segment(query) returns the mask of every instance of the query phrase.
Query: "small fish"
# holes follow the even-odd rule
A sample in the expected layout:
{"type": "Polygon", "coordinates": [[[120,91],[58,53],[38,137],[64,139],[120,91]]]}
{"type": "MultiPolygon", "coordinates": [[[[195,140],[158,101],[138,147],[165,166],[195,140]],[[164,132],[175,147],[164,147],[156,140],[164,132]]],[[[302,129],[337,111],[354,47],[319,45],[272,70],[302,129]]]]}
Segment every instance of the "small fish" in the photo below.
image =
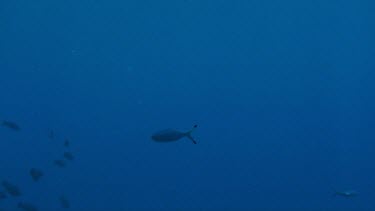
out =
{"type": "Polygon", "coordinates": [[[25,211],[38,211],[37,207],[34,205],[30,203],[24,202],[19,202],[18,204],[18,208],[19,208],[25,211]]]}
{"type": "Polygon", "coordinates": [[[63,195],[59,197],[59,201],[62,208],[66,209],[70,208],[70,204],[68,199],[63,195]]]}
{"type": "Polygon", "coordinates": [[[334,196],[340,196],[350,198],[358,195],[359,193],[357,191],[351,190],[346,190],[344,191],[334,191],[334,196]]]}
{"type": "Polygon", "coordinates": [[[65,139],[64,146],[68,148],[70,145],[70,141],[67,139],[65,139]]]}
{"type": "Polygon", "coordinates": [[[2,192],[0,192],[0,200],[4,199],[8,198],[7,197],[6,193],[2,192]]]}
{"type": "Polygon", "coordinates": [[[198,125],[194,125],[194,127],[190,130],[186,132],[182,132],[172,129],[168,129],[157,132],[151,136],[152,140],[156,141],[157,142],[171,142],[176,141],[184,137],[186,137],[189,139],[195,144],[197,143],[191,135],[191,134],[197,126],[198,125]]]}
{"type": "Polygon", "coordinates": [[[16,123],[15,122],[7,121],[6,120],[2,122],[1,125],[8,128],[13,130],[15,131],[19,131],[21,130],[20,126],[16,123]]]}
{"type": "Polygon", "coordinates": [[[6,191],[6,192],[12,196],[16,197],[22,195],[20,189],[15,185],[7,181],[2,181],[2,185],[6,191]]]}
{"type": "Polygon", "coordinates": [[[54,160],[54,164],[57,166],[62,168],[66,166],[66,162],[64,160],[58,159],[56,160],[54,160]]]}
{"type": "Polygon", "coordinates": [[[32,168],[32,170],[31,168],[29,172],[30,174],[30,175],[35,182],[39,181],[40,179],[44,174],[42,171],[42,170],[34,168],[32,168]]]}
{"type": "Polygon", "coordinates": [[[65,159],[70,161],[74,160],[74,155],[70,152],[65,152],[63,155],[65,159]]]}

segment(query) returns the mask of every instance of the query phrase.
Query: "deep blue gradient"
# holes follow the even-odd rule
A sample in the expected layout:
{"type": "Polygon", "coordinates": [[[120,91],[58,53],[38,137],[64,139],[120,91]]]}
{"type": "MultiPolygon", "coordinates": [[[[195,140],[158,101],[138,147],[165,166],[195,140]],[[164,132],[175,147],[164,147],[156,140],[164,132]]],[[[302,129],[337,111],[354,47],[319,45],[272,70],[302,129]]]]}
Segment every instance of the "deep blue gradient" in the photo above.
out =
{"type": "Polygon", "coordinates": [[[375,210],[375,129],[375,2],[368,0],[359,1],[341,0],[276,1],[234,0],[164,0],[96,1],[0,0],[0,119],[17,122],[23,130],[17,132],[0,126],[0,180],[7,180],[19,186],[24,194],[18,198],[11,197],[0,201],[0,209],[17,210],[16,205],[20,200],[34,203],[41,210],[64,210],[59,206],[58,197],[63,194],[70,200],[72,210],[167,210],[315,210],[375,210]],[[199,126],[193,134],[199,144],[194,145],[187,138],[170,143],[155,143],[150,138],[154,132],[168,128],[188,131],[195,123],[199,126]],[[63,158],[65,138],[71,141],[70,151],[77,157],[64,168],[55,167],[53,160],[63,158]],[[357,190],[360,194],[354,198],[333,197],[334,190],[357,190]],[[43,169],[45,176],[38,182],[33,182],[27,172],[33,167],[43,169]],[[53,140],[47,137],[50,129],[56,134],[53,140]]]}

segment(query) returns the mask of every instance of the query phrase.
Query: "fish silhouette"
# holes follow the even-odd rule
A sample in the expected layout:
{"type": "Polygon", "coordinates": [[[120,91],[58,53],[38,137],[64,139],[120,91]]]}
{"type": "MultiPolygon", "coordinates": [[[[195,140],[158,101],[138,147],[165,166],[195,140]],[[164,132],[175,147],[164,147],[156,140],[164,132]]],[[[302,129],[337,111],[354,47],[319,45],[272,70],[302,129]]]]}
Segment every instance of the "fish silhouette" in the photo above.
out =
{"type": "Polygon", "coordinates": [[[358,192],[353,190],[337,191],[335,190],[333,194],[333,196],[340,196],[344,197],[349,198],[356,196],[359,194],[358,192]]]}
{"type": "Polygon", "coordinates": [[[70,161],[74,160],[74,155],[70,152],[64,152],[63,156],[64,156],[65,159],[70,161]]]}
{"type": "Polygon", "coordinates": [[[7,181],[2,181],[2,183],[1,183],[7,193],[12,196],[16,197],[22,195],[20,189],[15,185],[7,181]]]}
{"type": "Polygon", "coordinates": [[[67,139],[65,139],[64,144],[64,146],[68,148],[70,145],[70,141],[67,139]]]}
{"type": "Polygon", "coordinates": [[[58,159],[56,160],[54,160],[54,164],[59,167],[62,168],[66,166],[66,162],[64,160],[58,159]]]}
{"type": "Polygon", "coordinates": [[[1,125],[8,128],[13,130],[15,131],[19,131],[21,130],[20,126],[16,123],[11,121],[7,121],[6,120],[2,121],[1,125]]]}
{"type": "Polygon", "coordinates": [[[35,182],[39,181],[40,179],[44,174],[42,171],[42,170],[34,168],[33,168],[31,169],[30,169],[29,173],[32,178],[35,182]]]}
{"type": "Polygon", "coordinates": [[[192,138],[191,134],[197,127],[197,125],[194,125],[192,129],[186,132],[182,132],[172,129],[167,129],[157,132],[151,136],[152,140],[153,140],[156,142],[171,142],[176,141],[184,137],[188,138],[189,139],[194,143],[192,144],[197,144],[197,143],[193,137],[192,138]]]}

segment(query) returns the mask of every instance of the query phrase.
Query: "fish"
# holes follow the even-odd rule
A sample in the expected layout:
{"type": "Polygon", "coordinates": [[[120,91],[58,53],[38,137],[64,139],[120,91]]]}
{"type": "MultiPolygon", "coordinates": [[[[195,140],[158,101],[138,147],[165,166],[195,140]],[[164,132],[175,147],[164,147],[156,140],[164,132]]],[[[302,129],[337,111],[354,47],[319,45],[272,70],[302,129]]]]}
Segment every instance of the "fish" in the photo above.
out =
{"type": "Polygon", "coordinates": [[[56,160],[54,160],[54,164],[57,166],[62,168],[66,166],[66,162],[64,160],[58,159],[56,160]]]}
{"type": "Polygon", "coordinates": [[[22,195],[22,194],[19,188],[15,185],[7,181],[2,181],[1,185],[3,186],[6,192],[12,196],[16,197],[22,195]]]}
{"type": "Polygon", "coordinates": [[[35,182],[39,181],[40,179],[44,174],[42,171],[42,170],[34,168],[31,168],[29,172],[30,174],[30,175],[35,182]]]}
{"type": "Polygon", "coordinates": [[[334,194],[332,195],[336,196],[340,196],[349,198],[352,197],[357,196],[359,193],[357,191],[353,190],[347,190],[343,191],[334,191],[334,194]]]}
{"type": "Polygon", "coordinates": [[[155,133],[151,136],[151,139],[156,142],[171,142],[176,141],[184,137],[185,137],[191,140],[193,144],[197,144],[197,143],[193,137],[192,138],[191,134],[197,127],[197,125],[194,125],[192,129],[186,132],[181,132],[174,129],[167,129],[159,131],[155,133]]]}
{"type": "Polygon", "coordinates": [[[34,205],[30,203],[26,202],[19,202],[18,204],[18,208],[19,208],[25,211],[38,211],[38,208],[34,205]]]}
{"type": "Polygon", "coordinates": [[[4,127],[6,127],[15,131],[19,131],[21,130],[20,126],[16,123],[11,121],[7,121],[6,120],[2,121],[1,125],[4,127]]]}
{"type": "Polygon", "coordinates": [[[65,139],[64,146],[68,148],[70,145],[70,143],[68,139],[65,139]]]}
{"type": "Polygon", "coordinates": [[[74,155],[70,152],[65,152],[63,155],[65,159],[70,161],[74,160],[74,155]]]}
{"type": "Polygon", "coordinates": [[[70,204],[68,199],[63,195],[59,197],[59,201],[62,208],[66,209],[70,208],[70,204]]]}

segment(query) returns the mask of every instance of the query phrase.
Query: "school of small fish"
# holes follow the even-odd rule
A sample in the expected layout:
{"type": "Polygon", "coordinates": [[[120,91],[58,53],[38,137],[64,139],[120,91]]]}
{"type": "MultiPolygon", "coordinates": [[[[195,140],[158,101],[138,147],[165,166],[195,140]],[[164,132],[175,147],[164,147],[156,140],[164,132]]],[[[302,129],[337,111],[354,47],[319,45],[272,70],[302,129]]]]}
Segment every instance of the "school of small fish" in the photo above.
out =
{"type": "MultiPolygon", "coordinates": [[[[19,199],[19,202],[15,206],[14,210],[33,211],[39,211],[38,206],[29,201],[25,201],[20,199],[22,196],[22,191],[20,187],[11,181],[11,178],[0,180],[0,202],[9,198],[19,199]]],[[[52,165],[53,165],[59,168],[63,168],[67,166],[69,162],[73,161],[75,157],[70,150],[70,141],[67,139],[65,139],[62,146],[65,152],[58,158],[52,161],[52,165]]],[[[28,170],[28,174],[32,181],[36,183],[43,179],[45,172],[40,168],[32,167],[28,170]]],[[[16,132],[20,132],[21,128],[16,122],[10,121],[2,121],[0,124],[1,127],[7,128],[16,132]]],[[[63,209],[69,209],[71,206],[67,196],[61,195],[57,197],[56,196],[59,207],[63,209]]],[[[52,129],[49,129],[47,136],[49,140],[56,140],[55,133],[52,129]]],[[[0,211],[5,211],[5,210],[0,207],[0,211]]]]}
{"type": "MultiPolygon", "coordinates": [[[[192,129],[186,132],[182,132],[172,129],[168,129],[157,132],[152,135],[151,139],[156,142],[164,142],[164,143],[177,141],[185,137],[186,138],[192,141],[193,144],[197,144],[196,140],[192,137],[191,133],[198,127],[195,124],[192,129]]],[[[70,150],[71,143],[68,139],[64,139],[63,144],[64,151],[61,156],[51,161],[51,164],[58,168],[65,168],[71,162],[75,160],[75,156],[73,154],[70,150]]],[[[3,190],[0,189],[0,201],[5,200],[10,197],[16,198],[20,198],[22,194],[21,188],[9,180],[1,180],[1,186],[3,190]]],[[[31,167],[28,171],[29,176],[33,182],[37,183],[45,177],[46,175],[42,168],[36,167],[31,167]]],[[[20,200],[16,206],[18,209],[26,211],[39,211],[38,207],[34,204],[28,201],[20,200]]],[[[21,132],[21,127],[16,122],[10,121],[3,121],[0,125],[16,132],[21,132]]],[[[70,203],[66,195],[61,195],[57,198],[61,208],[66,209],[71,207],[70,203]]],[[[53,141],[57,139],[56,135],[54,130],[49,128],[46,136],[49,140],[53,141]]]]}
{"type": "MultiPolygon", "coordinates": [[[[159,131],[153,134],[151,138],[154,142],[165,143],[177,141],[183,138],[189,139],[193,144],[197,144],[197,141],[193,138],[191,134],[198,127],[195,124],[192,129],[186,132],[181,132],[177,130],[171,129],[167,129],[159,131]]],[[[9,198],[20,198],[22,195],[22,189],[15,184],[10,180],[4,179],[0,181],[0,202],[9,198]]],[[[64,153],[60,157],[55,159],[51,163],[58,168],[65,168],[71,162],[76,158],[70,150],[70,141],[65,138],[63,143],[64,153]]],[[[28,172],[30,177],[32,181],[36,183],[40,181],[45,175],[44,171],[41,168],[31,167],[28,172]]],[[[38,207],[34,204],[28,201],[20,201],[16,204],[16,208],[25,211],[39,211],[38,207]]],[[[342,196],[340,197],[350,198],[358,195],[358,192],[353,190],[348,190],[338,191],[334,190],[333,196],[342,196]]],[[[0,125],[4,127],[17,132],[21,132],[21,127],[17,123],[10,121],[3,121],[0,125]]],[[[69,201],[66,195],[61,195],[57,197],[59,205],[62,209],[69,209],[71,206],[69,201]]],[[[49,128],[47,136],[49,140],[55,140],[56,138],[54,130],[50,129],[49,128]]],[[[0,206],[0,211],[4,211],[3,210],[0,206]]]]}

